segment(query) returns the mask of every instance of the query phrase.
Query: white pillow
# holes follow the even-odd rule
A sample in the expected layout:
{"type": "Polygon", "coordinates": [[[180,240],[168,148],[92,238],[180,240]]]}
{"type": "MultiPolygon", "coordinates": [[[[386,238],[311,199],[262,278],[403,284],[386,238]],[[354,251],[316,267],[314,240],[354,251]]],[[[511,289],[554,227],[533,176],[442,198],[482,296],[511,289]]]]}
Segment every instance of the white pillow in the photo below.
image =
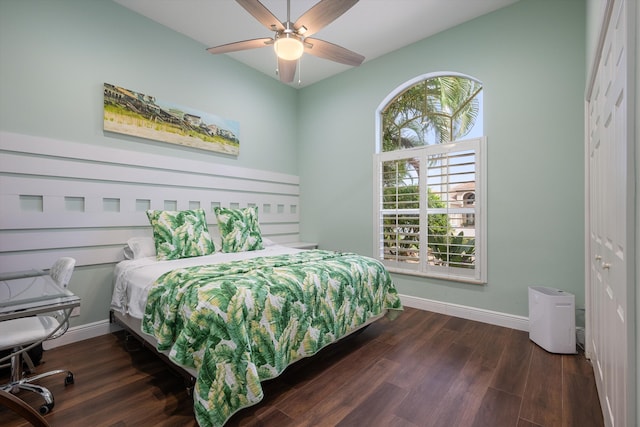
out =
{"type": "Polygon", "coordinates": [[[263,246],[266,247],[273,246],[277,245],[277,243],[268,238],[264,237],[262,237],[263,242],[263,246]]]}
{"type": "Polygon", "coordinates": [[[153,237],[133,237],[128,239],[125,247],[124,248],[124,255],[125,259],[136,259],[148,257],[156,257],[156,252],[155,243],[153,237]]]}

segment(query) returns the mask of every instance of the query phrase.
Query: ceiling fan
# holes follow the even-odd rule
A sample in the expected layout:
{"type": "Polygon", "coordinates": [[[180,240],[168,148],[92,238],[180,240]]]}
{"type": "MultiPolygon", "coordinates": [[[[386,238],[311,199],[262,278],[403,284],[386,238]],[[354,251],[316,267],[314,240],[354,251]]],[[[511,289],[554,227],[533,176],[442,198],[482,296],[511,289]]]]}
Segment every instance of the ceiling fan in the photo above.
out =
{"type": "Polygon", "coordinates": [[[258,0],[237,0],[235,1],[267,28],[275,33],[274,38],[259,38],[225,44],[207,49],[210,53],[219,54],[264,47],[272,44],[277,55],[278,67],[277,72],[281,81],[285,83],[293,82],[299,58],[305,53],[321,58],[352,66],[359,66],[365,58],[361,55],[340,46],[318,39],[309,37],[332,22],[356,4],[360,0],[321,0],[306,12],[293,24],[290,20],[290,0],[287,0],[287,19],[284,23],[280,21],[258,0]]]}

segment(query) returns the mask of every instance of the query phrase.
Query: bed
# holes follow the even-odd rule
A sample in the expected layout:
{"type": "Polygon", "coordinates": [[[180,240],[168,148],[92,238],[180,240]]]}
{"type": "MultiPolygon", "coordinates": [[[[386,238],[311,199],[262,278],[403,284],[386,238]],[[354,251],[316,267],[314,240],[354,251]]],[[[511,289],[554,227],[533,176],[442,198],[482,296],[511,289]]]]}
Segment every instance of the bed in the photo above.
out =
{"type": "Polygon", "coordinates": [[[263,397],[261,382],[278,376],[292,363],[316,353],[323,348],[385,315],[397,314],[402,308],[398,295],[385,268],[377,260],[355,254],[320,250],[300,250],[276,244],[260,236],[256,210],[248,208],[231,210],[216,209],[221,239],[214,243],[206,227],[204,212],[189,212],[186,219],[173,220],[178,213],[170,211],[168,220],[161,217],[165,212],[148,213],[155,238],[137,238],[129,241],[125,250],[127,260],[117,263],[114,273],[115,280],[111,308],[117,320],[149,342],[176,364],[195,378],[193,397],[196,421],[202,426],[221,426],[238,410],[258,403],[263,397]]]}

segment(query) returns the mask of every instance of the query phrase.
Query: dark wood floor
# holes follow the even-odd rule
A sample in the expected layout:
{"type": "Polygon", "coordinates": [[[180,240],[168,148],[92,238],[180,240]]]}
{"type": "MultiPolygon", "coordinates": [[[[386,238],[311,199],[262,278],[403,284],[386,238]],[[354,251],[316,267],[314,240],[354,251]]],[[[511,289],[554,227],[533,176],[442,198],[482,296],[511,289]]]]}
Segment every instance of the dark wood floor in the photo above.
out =
{"type": "MultiPolygon", "coordinates": [[[[265,398],[259,405],[239,411],[226,425],[234,426],[380,426],[411,427],[416,426],[463,427],[602,426],[603,422],[591,366],[582,355],[556,355],[548,353],[530,341],[527,333],[434,313],[407,308],[394,322],[384,319],[372,325],[363,332],[294,365],[278,378],[264,383],[265,398]]],[[[190,397],[185,390],[183,380],[147,349],[130,342],[137,351],[127,351],[124,333],[119,332],[46,351],[38,372],[65,366],[74,372],[76,383],[64,388],[62,375],[41,380],[42,385],[49,386],[56,399],[55,409],[45,417],[52,426],[195,426],[190,397]]],[[[7,427],[26,425],[0,406],[0,424],[7,427]]],[[[38,401],[21,392],[22,397],[37,407],[38,401]]]]}

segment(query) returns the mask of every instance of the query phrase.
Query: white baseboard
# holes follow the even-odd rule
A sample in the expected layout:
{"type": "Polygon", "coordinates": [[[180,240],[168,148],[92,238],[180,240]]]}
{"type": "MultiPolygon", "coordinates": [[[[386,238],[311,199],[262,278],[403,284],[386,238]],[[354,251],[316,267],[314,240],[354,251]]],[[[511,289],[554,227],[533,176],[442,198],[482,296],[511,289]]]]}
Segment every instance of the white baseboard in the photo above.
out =
{"type": "Polygon", "coordinates": [[[42,347],[46,350],[65,345],[106,334],[114,332],[121,329],[116,323],[110,323],[109,319],[104,320],[69,328],[65,334],[56,339],[44,342],[42,347]]]}
{"type": "Polygon", "coordinates": [[[529,319],[525,317],[483,309],[438,301],[417,297],[405,295],[400,295],[401,301],[405,306],[449,315],[462,318],[524,331],[529,331],[529,319]]]}
{"type": "MultiPolygon", "coordinates": [[[[529,323],[527,317],[519,316],[483,309],[438,301],[417,297],[405,295],[399,295],[404,306],[430,311],[476,321],[525,331],[529,331],[529,323]]],[[[114,332],[121,329],[117,324],[109,322],[109,319],[69,328],[69,330],[61,337],[44,343],[44,348],[49,349],[114,332]]]]}

